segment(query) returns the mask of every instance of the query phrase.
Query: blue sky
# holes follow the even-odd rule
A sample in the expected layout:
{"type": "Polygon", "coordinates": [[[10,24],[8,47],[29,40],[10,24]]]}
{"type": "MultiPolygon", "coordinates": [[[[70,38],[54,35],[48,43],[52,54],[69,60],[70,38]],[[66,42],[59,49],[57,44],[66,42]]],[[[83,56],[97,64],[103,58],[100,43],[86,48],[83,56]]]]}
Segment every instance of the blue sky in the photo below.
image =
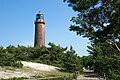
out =
{"type": "Polygon", "coordinates": [[[71,17],[76,15],[76,14],[71,8],[67,6],[67,4],[62,1],[64,0],[0,0],[0,45],[5,47],[9,45],[13,45],[15,46],[19,44],[19,45],[23,45],[28,46],[28,45],[33,46],[34,40],[34,22],[36,13],[40,11],[44,14],[45,22],[45,32],[46,42],[46,46],[48,46],[47,44],[50,42],[52,42],[63,47],[70,46],[72,45],[78,55],[82,56],[84,55],[88,55],[86,49],[89,41],[86,39],[79,36],[76,36],[75,32],[71,32],[69,31],[69,27],[71,23],[70,21],[71,17]]]}

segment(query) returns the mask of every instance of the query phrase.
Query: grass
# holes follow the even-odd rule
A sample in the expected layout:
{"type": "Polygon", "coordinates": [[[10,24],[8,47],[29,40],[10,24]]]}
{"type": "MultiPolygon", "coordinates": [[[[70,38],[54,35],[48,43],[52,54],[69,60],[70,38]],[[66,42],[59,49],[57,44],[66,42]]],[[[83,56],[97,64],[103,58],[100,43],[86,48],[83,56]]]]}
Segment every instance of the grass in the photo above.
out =
{"type": "MultiPolygon", "coordinates": [[[[57,71],[59,72],[50,71],[52,72],[48,71],[44,71],[36,70],[31,68],[25,67],[21,68],[7,67],[0,67],[0,72],[2,70],[3,71],[7,71],[13,73],[17,72],[26,73],[31,76],[28,77],[24,76],[21,78],[16,78],[4,79],[0,79],[1,80],[63,80],[64,77],[68,78],[71,76],[72,78],[72,73],[64,72],[57,71]],[[28,78],[30,79],[27,79],[28,78]]],[[[69,80],[71,79],[67,79],[69,80]]]]}

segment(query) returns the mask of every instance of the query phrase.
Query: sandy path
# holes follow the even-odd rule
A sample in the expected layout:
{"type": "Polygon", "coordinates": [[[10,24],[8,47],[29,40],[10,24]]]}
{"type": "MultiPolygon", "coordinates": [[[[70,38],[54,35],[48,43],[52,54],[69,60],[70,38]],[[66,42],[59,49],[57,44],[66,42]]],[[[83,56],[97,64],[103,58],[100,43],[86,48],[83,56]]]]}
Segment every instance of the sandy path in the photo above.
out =
{"type": "Polygon", "coordinates": [[[95,74],[93,70],[85,70],[84,73],[77,77],[77,80],[105,80],[102,78],[100,78],[96,73],[95,74]]]}

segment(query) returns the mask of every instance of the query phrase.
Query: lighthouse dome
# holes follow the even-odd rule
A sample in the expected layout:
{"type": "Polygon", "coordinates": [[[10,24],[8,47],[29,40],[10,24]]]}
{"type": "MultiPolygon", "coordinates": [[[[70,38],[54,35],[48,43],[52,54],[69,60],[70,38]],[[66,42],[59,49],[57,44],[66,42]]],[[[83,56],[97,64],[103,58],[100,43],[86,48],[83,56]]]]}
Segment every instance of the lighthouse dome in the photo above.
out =
{"type": "Polygon", "coordinates": [[[36,20],[41,19],[45,20],[44,19],[44,15],[39,11],[40,12],[36,14],[36,20]]]}

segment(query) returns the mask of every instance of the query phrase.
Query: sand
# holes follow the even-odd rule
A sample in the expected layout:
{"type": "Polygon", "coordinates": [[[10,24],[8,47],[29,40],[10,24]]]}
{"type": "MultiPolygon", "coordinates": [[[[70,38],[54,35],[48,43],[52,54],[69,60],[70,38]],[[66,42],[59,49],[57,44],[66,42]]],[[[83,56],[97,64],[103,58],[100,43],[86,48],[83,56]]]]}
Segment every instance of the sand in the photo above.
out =
{"type": "Polygon", "coordinates": [[[37,63],[33,62],[30,62],[22,61],[23,66],[29,67],[37,70],[50,71],[58,71],[59,68],[57,67],[52,66],[44,64],[37,63]]]}

